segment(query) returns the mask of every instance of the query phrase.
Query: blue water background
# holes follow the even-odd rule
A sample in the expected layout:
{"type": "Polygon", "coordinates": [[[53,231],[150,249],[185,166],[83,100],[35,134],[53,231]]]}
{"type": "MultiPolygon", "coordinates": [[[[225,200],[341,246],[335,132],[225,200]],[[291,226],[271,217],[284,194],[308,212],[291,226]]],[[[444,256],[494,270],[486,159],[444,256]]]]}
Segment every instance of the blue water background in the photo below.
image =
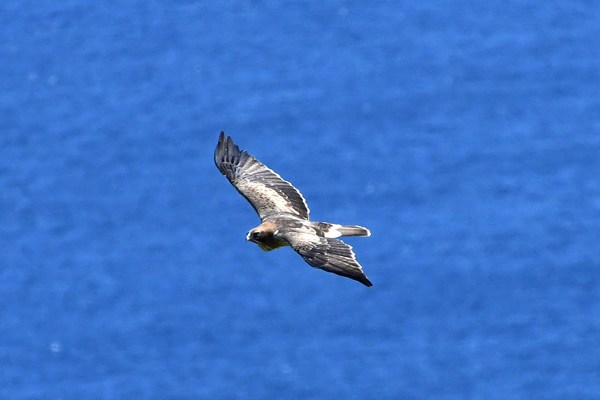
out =
{"type": "Polygon", "coordinates": [[[0,11],[0,399],[600,399],[600,3],[591,1],[382,2],[344,1],[41,1],[3,0],[0,11]],[[258,158],[301,189],[308,201],[313,219],[369,226],[372,237],[349,239],[374,286],[370,287],[308,267],[290,248],[265,253],[243,239],[258,220],[252,209],[217,171],[211,157],[221,129],[258,158]]]}

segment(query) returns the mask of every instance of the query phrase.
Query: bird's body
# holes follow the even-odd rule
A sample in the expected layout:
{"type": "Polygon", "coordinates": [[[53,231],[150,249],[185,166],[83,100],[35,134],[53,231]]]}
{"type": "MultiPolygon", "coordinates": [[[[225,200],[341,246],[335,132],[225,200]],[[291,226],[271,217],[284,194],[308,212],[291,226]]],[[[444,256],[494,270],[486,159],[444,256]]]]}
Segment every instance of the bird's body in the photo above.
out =
{"type": "Polygon", "coordinates": [[[303,197],[295,187],[246,152],[239,149],[222,131],[215,152],[215,162],[218,168],[234,186],[253,206],[261,218],[262,223],[248,232],[246,239],[257,244],[263,251],[269,251],[286,246],[290,246],[305,259],[308,264],[314,267],[359,281],[367,286],[372,286],[355,257],[352,247],[337,239],[341,236],[370,236],[370,231],[366,228],[354,225],[343,225],[324,222],[314,222],[309,220],[309,210],[303,197]]]}
{"type": "Polygon", "coordinates": [[[347,226],[322,222],[314,222],[287,215],[280,215],[268,218],[258,226],[252,229],[247,235],[247,240],[258,244],[260,248],[266,251],[270,251],[283,246],[288,246],[291,244],[283,238],[280,232],[296,232],[319,237],[328,238],[336,238],[342,236],[370,236],[369,230],[363,227],[357,226],[347,226]]]}

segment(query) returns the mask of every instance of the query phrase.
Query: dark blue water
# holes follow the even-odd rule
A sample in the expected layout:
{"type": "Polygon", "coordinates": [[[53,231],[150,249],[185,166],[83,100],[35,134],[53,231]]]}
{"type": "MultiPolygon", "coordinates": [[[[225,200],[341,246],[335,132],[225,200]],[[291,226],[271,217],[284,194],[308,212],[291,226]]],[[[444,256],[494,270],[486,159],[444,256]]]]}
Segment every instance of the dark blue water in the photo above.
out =
{"type": "Polygon", "coordinates": [[[598,399],[600,390],[600,5],[591,1],[394,2],[320,1],[285,4],[276,1],[166,2],[144,1],[4,1],[0,6],[0,395],[4,399],[468,399],[598,399]],[[212,155],[220,129],[304,191],[314,219],[369,226],[372,238],[349,238],[374,287],[309,268],[292,250],[264,253],[243,238],[259,222],[252,209],[214,168],[212,155]]]}

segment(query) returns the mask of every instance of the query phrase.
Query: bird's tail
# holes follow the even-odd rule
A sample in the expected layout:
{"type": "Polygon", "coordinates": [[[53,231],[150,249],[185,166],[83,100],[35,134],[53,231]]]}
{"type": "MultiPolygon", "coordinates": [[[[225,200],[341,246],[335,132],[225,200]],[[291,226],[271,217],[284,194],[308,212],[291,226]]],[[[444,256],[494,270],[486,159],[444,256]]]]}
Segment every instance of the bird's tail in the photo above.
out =
{"type": "Polygon", "coordinates": [[[318,223],[318,228],[323,232],[325,237],[336,238],[342,236],[370,236],[371,234],[369,229],[361,226],[355,225],[344,225],[321,222],[318,223]]]}
{"type": "Polygon", "coordinates": [[[369,236],[371,235],[370,230],[364,227],[356,225],[337,225],[336,228],[341,234],[343,236],[369,236]]]}

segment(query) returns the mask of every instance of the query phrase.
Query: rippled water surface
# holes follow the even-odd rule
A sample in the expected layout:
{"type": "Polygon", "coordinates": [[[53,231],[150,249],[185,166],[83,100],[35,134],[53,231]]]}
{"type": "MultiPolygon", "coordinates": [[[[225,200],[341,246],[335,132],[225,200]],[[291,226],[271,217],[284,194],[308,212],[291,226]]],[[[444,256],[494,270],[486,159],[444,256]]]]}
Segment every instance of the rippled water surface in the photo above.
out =
{"type": "Polygon", "coordinates": [[[283,2],[5,1],[0,6],[0,335],[0,397],[8,399],[337,399],[590,399],[600,397],[600,51],[600,6],[588,1],[495,1],[473,4],[451,1],[417,3],[343,1],[283,2]],[[252,209],[214,167],[212,155],[220,129],[225,129],[239,144],[296,185],[307,197],[313,219],[369,226],[372,237],[349,239],[374,286],[369,289],[353,281],[309,268],[290,248],[265,253],[245,241],[245,233],[259,222],[252,209]]]}

